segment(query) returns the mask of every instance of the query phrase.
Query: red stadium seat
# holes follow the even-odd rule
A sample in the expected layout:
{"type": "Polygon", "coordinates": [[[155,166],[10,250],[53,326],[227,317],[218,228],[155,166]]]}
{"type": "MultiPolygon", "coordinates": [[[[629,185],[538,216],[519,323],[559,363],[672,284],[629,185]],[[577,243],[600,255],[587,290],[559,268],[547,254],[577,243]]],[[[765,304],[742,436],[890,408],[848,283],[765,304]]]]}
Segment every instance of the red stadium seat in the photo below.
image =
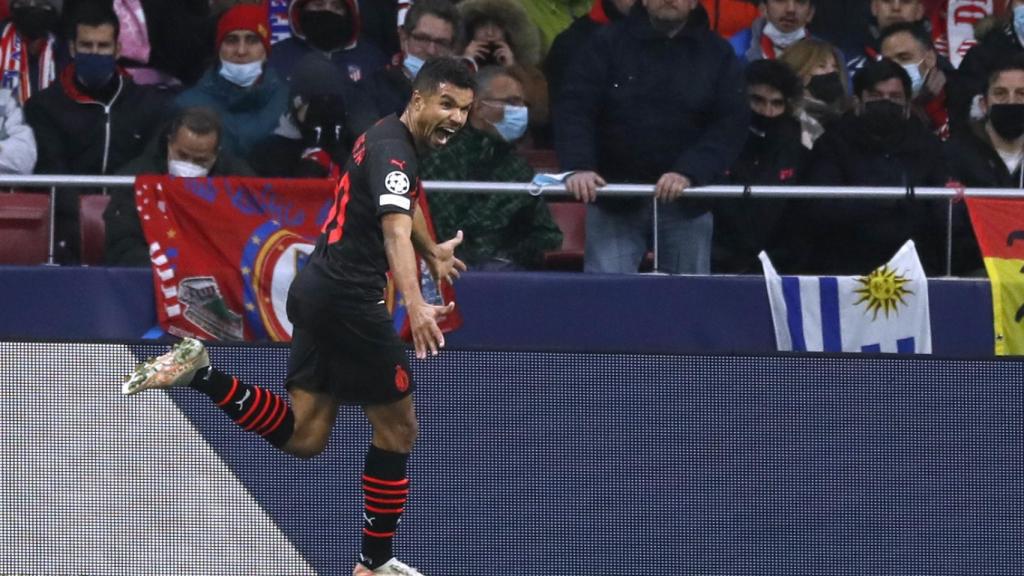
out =
{"type": "Polygon", "coordinates": [[[94,194],[87,195],[83,194],[79,200],[80,244],[81,248],[81,263],[89,265],[98,265],[104,263],[105,235],[105,223],[103,219],[103,213],[110,200],[110,195],[94,194]]]}
{"type": "Polygon", "coordinates": [[[547,205],[553,219],[560,229],[563,235],[563,243],[559,250],[544,252],[544,269],[555,270],[582,271],[585,240],[586,205],[578,202],[549,202],[547,205]]]}
{"type": "Polygon", "coordinates": [[[40,193],[30,193],[15,192],[11,193],[0,193],[0,264],[10,264],[31,265],[47,263],[49,254],[50,220],[51,203],[49,195],[40,193]]]}

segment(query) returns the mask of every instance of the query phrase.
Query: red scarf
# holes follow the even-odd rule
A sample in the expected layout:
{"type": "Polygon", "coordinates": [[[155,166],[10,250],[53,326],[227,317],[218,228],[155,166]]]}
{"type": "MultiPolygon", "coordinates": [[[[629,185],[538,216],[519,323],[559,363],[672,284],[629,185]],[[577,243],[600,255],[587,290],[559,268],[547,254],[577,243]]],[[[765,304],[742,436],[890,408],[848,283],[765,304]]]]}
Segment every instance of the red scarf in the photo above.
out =
{"type": "MultiPolygon", "coordinates": [[[[10,89],[18,98],[20,103],[24,104],[32,95],[32,85],[30,75],[29,54],[25,43],[21,36],[15,29],[13,23],[8,23],[0,34],[0,72],[2,76],[0,87],[10,89]]],[[[52,34],[47,37],[45,45],[38,58],[39,75],[38,86],[40,90],[44,89],[52,83],[56,76],[55,70],[54,51],[55,40],[52,34]]]]}

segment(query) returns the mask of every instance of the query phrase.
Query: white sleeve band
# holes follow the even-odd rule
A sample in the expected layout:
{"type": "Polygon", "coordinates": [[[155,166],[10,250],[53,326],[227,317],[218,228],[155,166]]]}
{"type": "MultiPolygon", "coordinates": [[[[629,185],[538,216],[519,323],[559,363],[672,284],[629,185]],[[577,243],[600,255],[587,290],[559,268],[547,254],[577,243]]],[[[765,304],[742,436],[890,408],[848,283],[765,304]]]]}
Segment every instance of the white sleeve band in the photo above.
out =
{"type": "Polygon", "coordinates": [[[399,195],[387,194],[382,194],[379,198],[379,206],[396,206],[408,211],[411,206],[411,200],[407,197],[399,195]]]}

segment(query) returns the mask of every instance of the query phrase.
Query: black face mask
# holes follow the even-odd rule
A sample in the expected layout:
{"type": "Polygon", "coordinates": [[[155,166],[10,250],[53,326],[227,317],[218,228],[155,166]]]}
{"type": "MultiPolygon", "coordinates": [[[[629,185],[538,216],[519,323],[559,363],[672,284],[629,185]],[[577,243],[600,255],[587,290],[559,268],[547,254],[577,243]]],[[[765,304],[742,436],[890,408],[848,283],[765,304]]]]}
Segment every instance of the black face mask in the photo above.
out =
{"type": "Polygon", "coordinates": [[[989,120],[998,135],[1007,140],[1015,140],[1024,134],[1024,104],[994,104],[989,106],[989,120]]]}
{"type": "Polygon", "coordinates": [[[751,117],[751,128],[755,131],[764,135],[765,139],[770,140],[776,139],[786,128],[789,117],[785,114],[777,116],[771,117],[752,112],[751,117]]]}
{"type": "Polygon", "coordinates": [[[905,132],[908,120],[905,115],[905,106],[889,100],[877,100],[864,103],[861,120],[867,132],[879,140],[895,140],[905,132]]]}
{"type": "Polygon", "coordinates": [[[829,104],[833,103],[841,99],[845,93],[838,71],[825,74],[813,76],[812,77],[807,87],[808,92],[815,98],[829,104]]]}
{"type": "Polygon", "coordinates": [[[308,43],[315,48],[322,51],[331,51],[342,47],[350,41],[353,31],[353,25],[350,17],[330,11],[316,10],[301,11],[299,24],[308,43]]]}
{"type": "Polygon", "coordinates": [[[344,101],[338,96],[317,96],[309,99],[309,103],[304,120],[299,126],[306,146],[323,148],[329,150],[337,146],[346,144],[346,122],[344,101]]]}
{"type": "Polygon", "coordinates": [[[55,10],[36,6],[19,6],[12,11],[12,19],[16,29],[25,39],[32,40],[42,38],[55,29],[59,17],[55,10]]]}

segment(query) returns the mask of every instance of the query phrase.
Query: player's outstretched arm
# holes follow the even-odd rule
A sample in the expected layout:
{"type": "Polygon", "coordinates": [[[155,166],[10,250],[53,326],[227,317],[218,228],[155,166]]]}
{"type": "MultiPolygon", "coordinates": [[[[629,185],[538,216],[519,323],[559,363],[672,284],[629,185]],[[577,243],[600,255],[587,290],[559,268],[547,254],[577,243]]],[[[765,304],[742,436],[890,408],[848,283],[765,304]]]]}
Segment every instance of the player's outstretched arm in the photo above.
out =
{"type": "Polygon", "coordinates": [[[437,318],[451,312],[454,308],[453,301],[446,306],[434,306],[425,302],[420,291],[415,254],[412,241],[413,218],[406,214],[398,213],[389,213],[381,217],[385,249],[393,279],[398,289],[404,295],[417,358],[426,358],[428,352],[434,356],[444,345],[444,336],[437,323],[437,318]]]}
{"type": "Polygon", "coordinates": [[[454,282],[467,267],[465,263],[455,256],[455,250],[463,238],[462,231],[458,231],[455,237],[439,244],[435,243],[430,234],[425,219],[421,210],[416,210],[413,217],[412,238],[415,249],[424,259],[430,268],[432,274],[437,282],[446,281],[450,284],[454,282]]]}

